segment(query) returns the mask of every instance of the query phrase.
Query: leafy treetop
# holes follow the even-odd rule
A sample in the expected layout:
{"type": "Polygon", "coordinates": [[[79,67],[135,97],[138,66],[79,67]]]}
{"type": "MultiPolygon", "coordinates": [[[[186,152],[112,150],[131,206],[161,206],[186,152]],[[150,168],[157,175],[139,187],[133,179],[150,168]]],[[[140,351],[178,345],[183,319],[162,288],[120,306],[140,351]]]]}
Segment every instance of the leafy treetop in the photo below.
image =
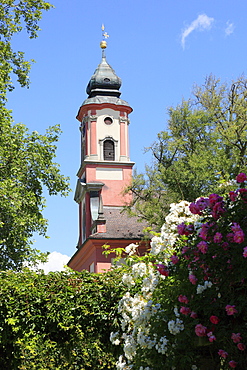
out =
{"type": "Polygon", "coordinates": [[[11,78],[12,73],[17,74],[17,79],[21,86],[29,86],[28,74],[31,64],[25,60],[23,52],[13,50],[11,45],[14,34],[21,32],[24,27],[31,38],[35,38],[39,29],[38,23],[42,16],[42,12],[51,8],[51,4],[43,0],[0,0],[0,7],[0,269],[22,269],[24,262],[35,261],[39,255],[37,251],[31,248],[31,238],[35,231],[45,236],[47,223],[42,214],[45,204],[42,190],[47,189],[50,195],[60,194],[66,195],[69,190],[68,179],[61,174],[58,165],[54,161],[56,154],[56,144],[61,130],[56,126],[47,129],[45,136],[35,132],[30,133],[24,124],[14,124],[10,111],[6,109],[7,92],[14,88],[11,78]]]}
{"type": "Polygon", "coordinates": [[[175,108],[171,107],[168,110],[169,117],[168,122],[168,129],[160,132],[157,141],[148,149],[152,152],[154,161],[152,166],[146,166],[146,173],[134,175],[132,184],[126,191],[132,190],[134,194],[134,200],[128,209],[135,205],[135,213],[152,224],[161,227],[169,208],[170,203],[185,199],[192,201],[202,195],[207,195],[213,190],[221,193],[226,189],[221,185],[228,182],[230,178],[236,176],[240,171],[246,172],[247,146],[246,130],[247,126],[247,80],[243,76],[234,81],[230,85],[221,83],[219,79],[209,75],[202,87],[195,86],[190,100],[184,101],[175,108]]]}
{"type": "Polygon", "coordinates": [[[0,3],[0,98],[3,102],[6,98],[6,93],[14,88],[11,78],[12,73],[16,74],[17,79],[21,86],[28,86],[29,84],[28,74],[30,69],[30,63],[24,59],[24,53],[21,51],[13,51],[11,43],[14,34],[21,32],[23,28],[26,28],[30,38],[35,38],[39,30],[38,21],[40,21],[42,17],[42,12],[45,10],[49,10],[52,6],[51,4],[43,0],[1,0],[0,3]]]}

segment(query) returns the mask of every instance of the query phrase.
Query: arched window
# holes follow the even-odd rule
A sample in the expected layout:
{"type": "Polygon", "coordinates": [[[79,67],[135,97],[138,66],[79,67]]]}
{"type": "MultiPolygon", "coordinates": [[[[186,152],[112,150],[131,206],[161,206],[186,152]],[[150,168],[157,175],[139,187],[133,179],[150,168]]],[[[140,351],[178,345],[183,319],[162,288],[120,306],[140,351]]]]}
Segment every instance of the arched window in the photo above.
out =
{"type": "Polygon", "coordinates": [[[103,144],[103,145],[104,160],[109,160],[114,161],[115,159],[115,153],[114,142],[111,140],[105,140],[103,144]]]}

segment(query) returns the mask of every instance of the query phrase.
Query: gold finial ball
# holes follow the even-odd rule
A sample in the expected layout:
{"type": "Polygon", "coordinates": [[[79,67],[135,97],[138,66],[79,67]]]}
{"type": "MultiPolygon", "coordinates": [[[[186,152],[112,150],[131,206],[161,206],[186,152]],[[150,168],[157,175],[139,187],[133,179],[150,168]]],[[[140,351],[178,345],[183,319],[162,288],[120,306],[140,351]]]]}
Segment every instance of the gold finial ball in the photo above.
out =
{"type": "Polygon", "coordinates": [[[100,45],[101,49],[106,49],[107,45],[107,42],[104,40],[100,42],[100,45]]]}

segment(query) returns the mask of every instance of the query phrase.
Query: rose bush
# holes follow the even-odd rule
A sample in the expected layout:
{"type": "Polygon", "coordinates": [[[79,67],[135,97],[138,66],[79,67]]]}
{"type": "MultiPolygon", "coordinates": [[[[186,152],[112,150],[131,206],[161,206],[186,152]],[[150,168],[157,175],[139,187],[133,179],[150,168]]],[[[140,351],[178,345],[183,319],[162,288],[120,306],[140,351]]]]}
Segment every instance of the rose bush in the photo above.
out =
{"type": "Polygon", "coordinates": [[[206,198],[200,198],[193,203],[181,202],[177,205],[173,204],[160,235],[152,239],[150,253],[142,257],[134,255],[127,258],[128,270],[125,274],[125,282],[129,290],[119,302],[119,312],[122,316],[119,332],[112,334],[115,344],[123,344],[123,353],[117,364],[117,369],[153,370],[162,368],[169,369],[227,369],[232,368],[247,369],[247,361],[246,347],[247,341],[247,230],[247,190],[244,186],[247,176],[242,173],[236,177],[238,189],[233,189],[224,198],[215,193],[206,198]]]}

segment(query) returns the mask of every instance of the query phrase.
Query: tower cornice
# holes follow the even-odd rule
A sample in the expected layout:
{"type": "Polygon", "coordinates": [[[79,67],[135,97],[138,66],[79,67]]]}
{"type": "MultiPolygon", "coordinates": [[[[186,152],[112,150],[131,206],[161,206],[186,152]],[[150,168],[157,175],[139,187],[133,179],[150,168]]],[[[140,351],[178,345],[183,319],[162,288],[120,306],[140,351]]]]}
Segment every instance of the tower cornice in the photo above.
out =
{"type": "Polygon", "coordinates": [[[95,167],[99,167],[97,166],[103,167],[101,166],[112,168],[116,167],[117,168],[122,168],[126,167],[131,168],[135,165],[135,162],[131,161],[108,161],[97,161],[89,160],[85,159],[79,169],[77,173],[77,177],[78,175],[79,179],[84,172],[86,167],[90,167],[88,166],[95,167]]]}
{"type": "Polygon", "coordinates": [[[78,121],[82,122],[83,119],[85,115],[88,115],[88,111],[91,110],[101,110],[105,108],[107,108],[112,109],[116,111],[121,111],[129,114],[134,110],[128,105],[120,104],[116,104],[108,102],[104,103],[94,103],[96,102],[92,103],[86,104],[83,103],[79,110],[77,115],[76,118],[78,121]]]}

